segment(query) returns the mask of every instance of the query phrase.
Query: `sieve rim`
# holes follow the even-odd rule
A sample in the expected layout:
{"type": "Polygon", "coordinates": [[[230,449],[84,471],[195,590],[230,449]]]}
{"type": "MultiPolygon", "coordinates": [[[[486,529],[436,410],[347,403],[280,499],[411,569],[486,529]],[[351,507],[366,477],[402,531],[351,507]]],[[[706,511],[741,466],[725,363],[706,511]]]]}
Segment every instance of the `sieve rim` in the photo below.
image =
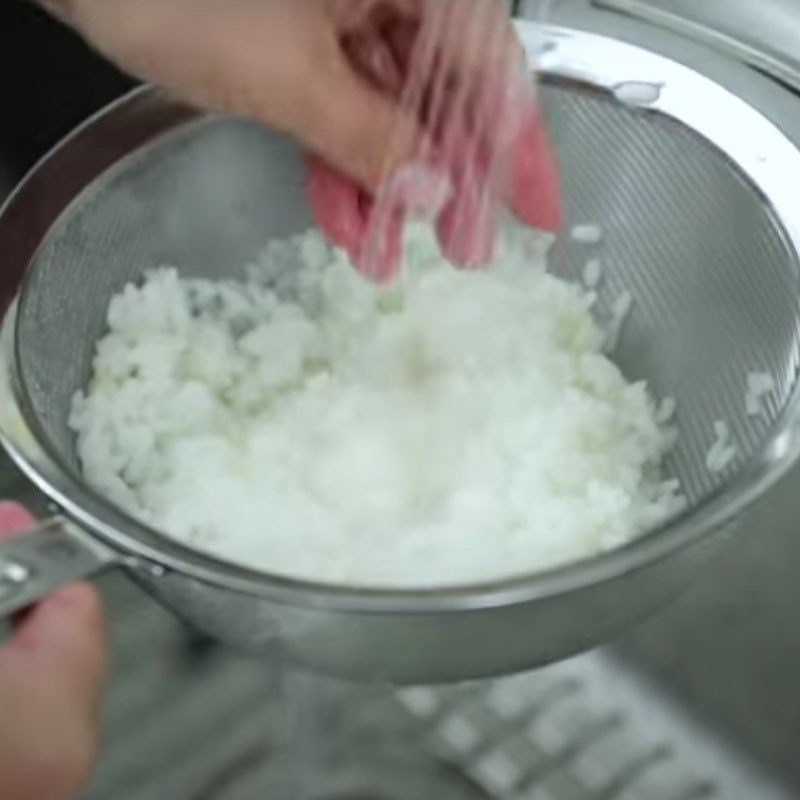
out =
{"type": "MultiPolygon", "coordinates": [[[[14,356],[6,362],[12,393],[22,425],[18,430],[0,413],[0,440],[27,476],[74,520],[122,552],[128,566],[157,574],[165,569],[214,585],[292,605],[362,613],[410,613],[457,612],[523,604],[583,590],[657,562],[731,523],[789,470],[800,454],[800,387],[796,384],[770,439],[726,485],[685,514],[616,550],[554,569],[487,583],[428,589],[391,589],[348,587],[281,576],[242,567],[180,543],[128,516],[62,466],[39,435],[27,391],[17,372],[13,312],[3,321],[14,346],[14,356]]],[[[660,85],[659,98],[646,106],[697,130],[735,162],[741,172],[767,199],[796,252],[800,252],[800,220],[791,217],[791,187],[800,185],[800,150],[760,112],[713,81],[669,59],[604,36],[521,22],[519,28],[532,61],[537,60],[544,73],[614,91],[635,62],[637,75],[660,85]],[[699,94],[709,93],[719,105],[711,115],[699,94]],[[693,104],[681,99],[690,81],[693,104]],[[604,66],[601,73],[588,65],[591,60],[604,66]],[[761,147],[774,156],[762,162],[761,147]],[[743,127],[731,123],[731,116],[744,122],[743,127]]],[[[13,262],[2,277],[23,279],[43,242],[62,214],[85,187],[136,150],[205,117],[150,87],[141,87],[99,112],[60,144],[36,166],[0,211],[0,241],[11,240],[13,262]],[[20,240],[9,233],[33,207],[35,217],[20,240]]]]}

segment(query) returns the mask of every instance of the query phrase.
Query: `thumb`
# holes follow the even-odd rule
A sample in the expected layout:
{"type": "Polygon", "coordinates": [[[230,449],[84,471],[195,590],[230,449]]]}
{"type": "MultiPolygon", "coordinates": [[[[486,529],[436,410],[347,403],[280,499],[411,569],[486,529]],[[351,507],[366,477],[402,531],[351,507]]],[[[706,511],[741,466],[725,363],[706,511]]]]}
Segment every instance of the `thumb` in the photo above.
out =
{"type": "Polygon", "coordinates": [[[510,196],[510,206],[521,222],[544,230],[557,231],[561,224],[561,194],[555,154],[541,118],[535,109],[529,109],[523,121],[520,134],[513,151],[510,196]]]}
{"type": "Polygon", "coordinates": [[[27,613],[16,628],[13,638],[0,654],[0,666],[11,663],[24,664],[27,674],[27,681],[37,684],[49,694],[54,693],[62,696],[85,722],[94,724],[98,714],[106,665],[105,637],[99,600],[93,588],[85,583],[77,583],[56,592],[27,613]]]}
{"type": "Polygon", "coordinates": [[[12,726],[0,729],[0,794],[9,800],[53,800],[72,796],[88,782],[96,759],[99,745],[100,696],[105,668],[105,651],[96,596],[88,585],[76,584],[52,596],[32,610],[17,630],[11,642],[0,648],[0,696],[4,716],[12,726]]]}

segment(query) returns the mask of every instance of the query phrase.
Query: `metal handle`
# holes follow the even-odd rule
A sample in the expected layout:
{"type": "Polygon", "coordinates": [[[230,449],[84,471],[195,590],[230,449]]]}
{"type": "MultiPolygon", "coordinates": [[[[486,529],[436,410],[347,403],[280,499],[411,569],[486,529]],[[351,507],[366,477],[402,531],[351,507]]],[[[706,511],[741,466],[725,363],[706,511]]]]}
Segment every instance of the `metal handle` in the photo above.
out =
{"type": "Polygon", "coordinates": [[[109,566],[120,563],[120,555],[99,542],[62,517],[55,517],[37,526],[0,544],[0,618],[6,617],[41,599],[54,590],[74,581],[95,575],[109,566]]]}

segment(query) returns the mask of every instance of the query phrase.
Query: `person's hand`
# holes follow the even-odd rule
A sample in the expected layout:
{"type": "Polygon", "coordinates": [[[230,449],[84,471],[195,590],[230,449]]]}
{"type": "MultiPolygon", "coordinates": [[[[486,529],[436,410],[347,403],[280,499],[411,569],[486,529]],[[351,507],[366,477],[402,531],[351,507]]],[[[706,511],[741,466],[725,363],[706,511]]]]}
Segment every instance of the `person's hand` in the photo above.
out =
{"type": "MultiPolygon", "coordinates": [[[[94,590],[88,584],[75,584],[57,592],[18,618],[12,639],[0,647],[0,796],[5,800],[66,800],[82,788],[89,778],[97,752],[100,703],[106,664],[105,640],[99,604],[94,590]]],[[[31,516],[16,504],[0,503],[0,540],[31,526],[31,516]]]]}
{"type": "Polygon", "coordinates": [[[488,256],[497,204],[506,201],[523,221],[541,228],[556,228],[559,214],[556,173],[547,140],[537,113],[531,84],[521,73],[521,51],[500,0],[135,0],[60,0],[67,17],[102,52],[133,75],[162,85],[195,104],[256,119],[293,136],[316,156],[308,188],[317,219],[330,238],[348,250],[356,262],[385,275],[391,272],[399,252],[400,225],[407,205],[435,206],[444,187],[453,190],[438,220],[444,252],[456,261],[475,262],[488,256]],[[377,249],[364,247],[374,194],[406,164],[416,165],[398,184],[388,181],[395,192],[377,249]],[[508,185],[500,180],[496,152],[507,154],[508,185]],[[423,55],[413,60],[420,74],[412,75],[412,53],[417,46],[423,55]],[[431,36],[438,28],[446,34],[441,39],[431,36]]]}
{"type": "Polygon", "coordinates": [[[522,221],[534,227],[555,231],[560,223],[559,191],[555,160],[537,108],[534,88],[518,41],[499,0],[392,0],[374,3],[341,41],[348,63],[367,84],[395,102],[396,130],[384,143],[383,184],[358,186],[350,175],[318,158],[311,163],[310,196],[318,220],[333,240],[348,250],[355,263],[382,278],[392,274],[399,260],[403,222],[408,210],[419,210],[435,218],[443,253],[458,264],[475,265],[490,260],[501,206],[508,204],[522,221]],[[376,206],[373,196],[375,186],[380,196],[376,206]]]}

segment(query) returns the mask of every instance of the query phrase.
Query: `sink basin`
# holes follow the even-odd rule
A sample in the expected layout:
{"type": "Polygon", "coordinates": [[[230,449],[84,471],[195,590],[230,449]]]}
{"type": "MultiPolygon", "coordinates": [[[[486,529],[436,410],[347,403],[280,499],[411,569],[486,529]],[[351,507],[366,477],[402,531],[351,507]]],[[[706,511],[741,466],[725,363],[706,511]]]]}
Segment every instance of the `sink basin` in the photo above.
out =
{"type": "MultiPolygon", "coordinates": [[[[111,616],[115,668],[106,710],[105,748],[94,781],[77,800],[257,800],[491,800],[787,800],[800,797],[795,759],[798,731],[794,666],[779,618],[758,637],[759,620],[779,612],[790,596],[764,598],[764,591],[745,604],[738,600],[754,585],[771,585],[782,570],[773,560],[756,558],[745,540],[720,566],[721,582],[709,582],[627,641],[533,673],[497,681],[436,688],[389,689],[355,687],[282,671],[279,665],[243,658],[190,632],[123,578],[115,577],[100,584],[111,616]]],[[[768,546],[778,552],[777,539],[770,534],[768,546]]]]}

